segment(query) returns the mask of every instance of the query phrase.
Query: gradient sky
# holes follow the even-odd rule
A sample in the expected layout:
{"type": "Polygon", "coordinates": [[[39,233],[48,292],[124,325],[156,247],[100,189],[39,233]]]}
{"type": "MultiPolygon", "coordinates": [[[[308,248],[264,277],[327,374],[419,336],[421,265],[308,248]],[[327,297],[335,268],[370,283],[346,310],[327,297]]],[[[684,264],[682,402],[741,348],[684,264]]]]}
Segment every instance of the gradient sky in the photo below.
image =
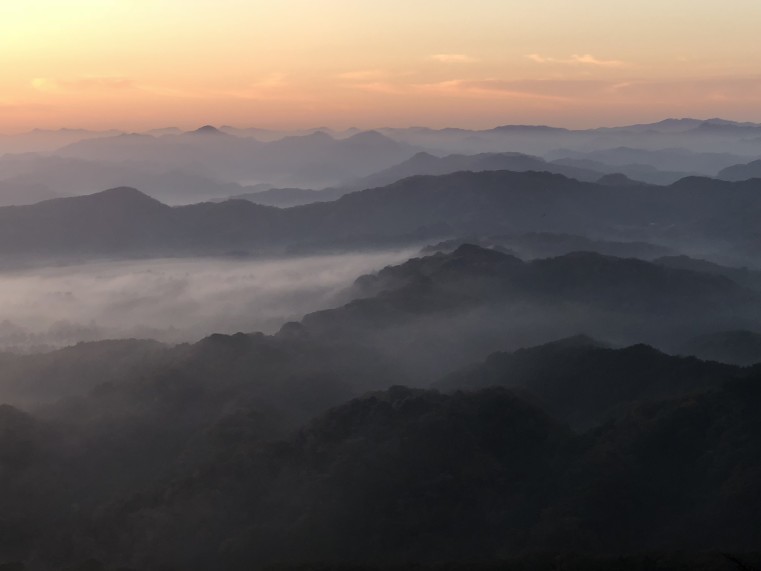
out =
{"type": "Polygon", "coordinates": [[[411,125],[485,127],[508,123],[542,123],[573,127],[621,124],[656,120],[669,116],[720,117],[761,122],[761,0],[466,0],[0,0],[0,132],[66,127],[140,129],[169,126],[192,127],[207,123],[276,128],[407,126],[411,125]]]}

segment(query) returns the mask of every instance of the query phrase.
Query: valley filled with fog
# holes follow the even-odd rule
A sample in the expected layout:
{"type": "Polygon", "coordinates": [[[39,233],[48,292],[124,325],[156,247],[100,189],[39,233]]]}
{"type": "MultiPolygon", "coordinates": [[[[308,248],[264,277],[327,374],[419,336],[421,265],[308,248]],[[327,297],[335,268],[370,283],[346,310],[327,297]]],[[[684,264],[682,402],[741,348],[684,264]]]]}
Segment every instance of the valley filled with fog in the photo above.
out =
{"type": "Polygon", "coordinates": [[[169,343],[196,341],[211,333],[261,332],[274,333],[287,321],[299,320],[307,313],[346,302],[344,293],[356,277],[405,260],[416,253],[415,248],[405,250],[266,259],[183,258],[104,262],[0,272],[0,350],[26,352],[49,349],[100,339],[148,338],[169,343]]]}

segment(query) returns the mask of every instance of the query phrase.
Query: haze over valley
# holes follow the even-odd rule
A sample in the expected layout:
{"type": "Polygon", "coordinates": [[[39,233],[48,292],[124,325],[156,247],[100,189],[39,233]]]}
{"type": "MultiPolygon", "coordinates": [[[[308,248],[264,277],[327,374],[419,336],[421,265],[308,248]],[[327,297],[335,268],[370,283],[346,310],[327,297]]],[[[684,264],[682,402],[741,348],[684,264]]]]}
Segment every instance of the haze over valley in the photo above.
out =
{"type": "Polygon", "coordinates": [[[761,569],[761,86],[758,41],[761,6],[756,0],[613,3],[594,0],[513,1],[211,0],[32,0],[0,3],[0,571],[709,571],[761,569]]]}
{"type": "Polygon", "coordinates": [[[356,276],[405,259],[414,251],[380,252],[255,260],[227,259],[162,259],[138,261],[99,262],[69,266],[4,272],[0,284],[0,295],[4,299],[3,320],[0,324],[0,346],[4,350],[28,351],[55,348],[83,341],[124,338],[151,338],[164,342],[197,341],[211,332],[261,331],[274,334],[285,322],[301,318],[304,314],[333,305],[341,300],[341,293],[350,286],[356,276]]]}

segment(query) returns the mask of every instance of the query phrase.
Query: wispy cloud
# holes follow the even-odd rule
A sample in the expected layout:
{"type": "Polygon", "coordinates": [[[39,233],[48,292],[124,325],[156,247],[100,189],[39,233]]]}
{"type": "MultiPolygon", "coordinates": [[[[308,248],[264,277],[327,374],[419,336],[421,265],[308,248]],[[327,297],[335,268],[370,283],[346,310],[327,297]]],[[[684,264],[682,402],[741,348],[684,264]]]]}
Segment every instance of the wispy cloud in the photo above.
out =
{"type": "Polygon", "coordinates": [[[275,72],[263,77],[257,81],[253,82],[251,85],[258,87],[275,88],[284,86],[288,83],[287,79],[287,75],[284,73],[275,72]]]}
{"type": "Polygon", "coordinates": [[[726,77],[722,78],[657,80],[634,79],[625,81],[614,81],[590,79],[515,80],[494,78],[475,80],[460,79],[419,86],[420,90],[465,97],[521,99],[579,105],[593,104],[616,105],[640,105],[655,101],[665,104],[678,104],[684,101],[691,101],[697,104],[716,102],[727,102],[746,103],[758,100],[761,95],[761,76],[755,77],[726,77]]]}
{"type": "Polygon", "coordinates": [[[608,84],[603,82],[582,80],[577,81],[569,80],[509,80],[488,78],[486,79],[463,79],[451,80],[418,86],[419,90],[435,92],[454,96],[475,97],[494,99],[520,99],[553,102],[569,101],[576,97],[589,95],[600,92],[608,84]]]}
{"type": "Polygon", "coordinates": [[[551,58],[549,58],[539,55],[541,54],[532,53],[534,54],[527,54],[526,57],[527,58],[537,63],[543,64],[544,63],[549,63],[555,61],[551,58]]]}
{"type": "Polygon", "coordinates": [[[478,61],[478,59],[471,56],[465,54],[449,53],[443,53],[441,54],[435,54],[430,57],[430,59],[437,61],[441,63],[453,63],[457,64],[462,63],[474,63],[478,61]]]}
{"type": "Polygon", "coordinates": [[[411,90],[407,81],[408,73],[392,73],[386,70],[380,69],[369,69],[344,72],[337,76],[341,81],[344,87],[357,90],[369,92],[393,95],[407,93],[411,90]]]}
{"type": "Polygon", "coordinates": [[[581,64],[606,67],[622,67],[628,65],[624,62],[619,60],[605,60],[597,58],[590,54],[580,55],[575,54],[570,57],[575,62],[581,64]]]}
{"type": "Polygon", "coordinates": [[[26,112],[33,112],[37,113],[50,111],[54,109],[52,106],[42,103],[23,102],[5,99],[0,99],[0,113],[16,114],[26,112]]]}
{"type": "Polygon", "coordinates": [[[157,83],[140,83],[126,77],[116,75],[86,76],[67,78],[38,77],[31,81],[31,87],[40,92],[53,93],[116,92],[130,90],[171,98],[196,99],[230,98],[247,99],[268,99],[279,97],[289,86],[288,79],[285,73],[273,73],[235,86],[216,86],[212,88],[200,86],[180,87],[157,83]]]}
{"type": "Polygon", "coordinates": [[[682,79],[650,81],[645,80],[611,84],[609,90],[623,97],[627,97],[633,100],[646,99],[654,99],[660,101],[682,101],[755,102],[761,95],[761,76],[752,76],[748,77],[722,77],[699,79],[682,79]]]}
{"type": "Polygon", "coordinates": [[[375,80],[387,77],[389,75],[386,71],[379,69],[369,69],[365,70],[359,70],[344,72],[337,75],[339,79],[351,81],[364,81],[375,80]]]}
{"type": "Polygon", "coordinates": [[[283,73],[272,73],[257,80],[248,82],[243,86],[239,88],[210,91],[210,94],[215,95],[229,96],[237,98],[250,99],[268,99],[281,96],[284,90],[289,84],[287,75],[283,73]]]}
{"type": "Polygon", "coordinates": [[[33,79],[31,83],[32,87],[38,91],[51,92],[71,91],[73,92],[95,90],[121,90],[134,88],[136,84],[130,79],[125,77],[114,75],[105,75],[103,76],[84,76],[73,78],[63,79],[42,77],[33,79]]]}
{"type": "Polygon", "coordinates": [[[402,94],[406,92],[405,87],[386,82],[378,81],[380,82],[375,82],[357,83],[352,85],[352,88],[368,92],[388,94],[391,95],[402,94]]]}
{"type": "Polygon", "coordinates": [[[556,58],[544,56],[536,53],[526,55],[527,58],[539,64],[585,65],[590,66],[616,68],[625,67],[630,64],[620,60],[608,60],[599,58],[589,54],[574,54],[567,58],[556,58]]]}

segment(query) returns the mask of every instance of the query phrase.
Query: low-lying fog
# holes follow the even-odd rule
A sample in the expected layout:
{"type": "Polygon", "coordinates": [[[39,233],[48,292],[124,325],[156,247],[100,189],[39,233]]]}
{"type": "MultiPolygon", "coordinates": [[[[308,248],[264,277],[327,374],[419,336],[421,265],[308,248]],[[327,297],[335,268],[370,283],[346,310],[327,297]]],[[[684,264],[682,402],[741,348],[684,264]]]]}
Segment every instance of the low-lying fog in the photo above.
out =
{"type": "Polygon", "coordinates": [[[413,250],[258,260],[203,259],[166,259],[93,263],[71,266],[0,273],[0,350],[33,351],[69,345],[81,341],[130,337],[151,338],[170,343],[197,340],[209,334],[260,331],[272,334],[286,321],[299,319],[306,313],[344,303],[339,294],[358,276],[404,260],[415,254],[413,250]]]}

